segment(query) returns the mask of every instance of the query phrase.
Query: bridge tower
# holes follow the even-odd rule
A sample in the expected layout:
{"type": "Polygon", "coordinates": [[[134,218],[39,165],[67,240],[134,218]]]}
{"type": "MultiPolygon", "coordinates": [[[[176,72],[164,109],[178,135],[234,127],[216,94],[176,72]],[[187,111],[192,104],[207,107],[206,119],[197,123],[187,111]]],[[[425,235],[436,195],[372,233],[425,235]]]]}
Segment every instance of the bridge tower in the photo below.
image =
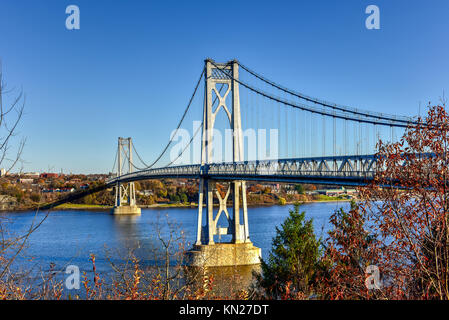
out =
{"type": "MultiPolygon", "coordinates": [[[[115,205],[112,211],[113,215],[141,215],[141,210],[138,206],[137,208],[134,182],[123,183],[117,182],[116,186],[115,205]]],[[[118,139],[117,162],[117,177],[133,172],[132,143],[132,139],[119,137],[118,139]]]]}
{"type": "MultiPolygon", "coordinates": [[[[223,198],[215,187],[215,181],[206,177],[201,177],[199,183],[199,198],[197,224],[197,238],[193,249],[188,252],[191,265],[202,266],[221,266],[260,264],[261,249],[253,246],[250,240],[249,231],[246,192],[246,181],[231,181],[225,196],[223,198]],[[232,235],[231,243],[216,243],[214,238],[222,235],[232,235]],[[217,225],[219,219],[222,214],[226,215],[228,226],[222,227],[217,225]],[[231,216],[227,209],[227,202],[230,194],[232,195],[233,211],[231,216]],[[214,213],[214,193],[217,197],[219,205],[218,211],[214,213]],[[203,226],[203,205],[205,201],[205,222],[203,226]]],[[[224,111],[228,118],[233,135],[232,148],[232,156],[233,162],[243,161],[243,143],[238,80],[239,78],[238,62],[234,60],[226,63],[217,63],[208,58],[205,62],[205,93],[203,113],[201,164],[203,166],[212,162],[213,142],[213,132],[215,120],[218,112],[224,111]],[[227,89],[221,93],[217,88],[217,83],[227,89]]]]}

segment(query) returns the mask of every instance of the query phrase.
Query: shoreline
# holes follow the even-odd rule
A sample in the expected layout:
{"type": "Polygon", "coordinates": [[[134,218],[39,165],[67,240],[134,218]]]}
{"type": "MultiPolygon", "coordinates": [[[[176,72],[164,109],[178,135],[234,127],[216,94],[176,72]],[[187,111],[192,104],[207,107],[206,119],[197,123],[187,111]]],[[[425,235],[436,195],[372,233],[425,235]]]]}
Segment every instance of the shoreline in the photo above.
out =
{"type": "MultiPolygon", "coordinates": [[[[78,210],[99,211],[103,211],[112,210],[113,206],[87,205],[71,205],[62,205],[55,208],[52,210],[78,210]]],[[[161,208],[166,209],[177,208],[175,209],[184,208],[186,209],[191,208],[198,208],[198,203],[185,204],[173,203],[174,204],[166,203],[161,203],[157,204],[137,206],[142,209],[156,209],[161,208]]],[[[302,202],[300,204],[319,203],[345,202],[350,202],[352,199],[337,199],[333,200],[313,200],[302,202]]],[[[288,202],[284,205],[281,205],[277,203],[248,204],[248,208],[260,207],[275,206],[282,206],[294,205],[296,202],[288,202]]],[[[214,207],[219,207],[219,204],[214,204],[214,207]]],[[[202,206],[205,207],[205,205],[202,206]]]]}
{"type": "MultiPolygon", "coordinates": [[[[64,204],[49,210],[52,211],[71,211],[75,210],[96,211],[105,211],[112,210],[113,206],[94,205],[74,204],[64,204]]],[[[196,208],[198,207],[197,203],[184,204],[174,203],[160,203],[151,205],[146,205],[138,206],[142,209],[157,209],[161,208],[163,209],[178,208],[176,209],[183,208],[187,209],[190,208],[196,208]]],[[[353,199],[328,199],[324,200],[313,200],[302,202],[300,204],[320,203],[343,202],[349,202],[353,199]]],[[[268,203],[252,204],[248,204],[248,208],[262,207],[273,206],[286,206],[295,204],[295,202],[287,202],[286,204],[282,205],[278,203],[268,203]]],[[[17,213],[31,211],[36,211],[32,209],[12,209],[10,210],[1,210],[0,213],[17,213]]],[[[218,207],[218,204],[214,204],[214,207],[218,207]]]]}

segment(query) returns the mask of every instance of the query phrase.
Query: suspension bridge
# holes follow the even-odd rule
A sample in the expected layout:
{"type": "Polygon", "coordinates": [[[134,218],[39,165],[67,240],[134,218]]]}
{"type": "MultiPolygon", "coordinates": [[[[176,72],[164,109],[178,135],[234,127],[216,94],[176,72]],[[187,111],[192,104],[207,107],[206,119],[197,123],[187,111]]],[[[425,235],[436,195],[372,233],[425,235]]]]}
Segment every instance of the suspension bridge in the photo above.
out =
{"type": "Polygon", "coordinates": [[[196,243],[189,254],[191,264],[217,266],[254,264],[259,263],[260,249],[253,246],[250,240],[248,220],[246,182],[253,181],[358,186],[366,185],[372,180],[376,171],[376,144],[381,139],[388,142],[396,141],[406,127],[416,124],[416,120],[410,117],[375,112],[329,102],[287,88],[257,73],[236,60],[220,63],[207,59],[187,105],[175,130],[159,155],[150,163],[145,162],[135,148],[131,138],[119,138],[117,151],[111,176],[104,185],[73,195],[71,199],[61,200],[58,204],[104,188],[115,187],[116,192],[114,214],[139,214],[141,210],[137,207],[134,182],[142,180],[170,178],[198,179],[199,187],[196,243]],[[183,125],[191,121],[200,123],[192,135],[185,138],[183,125]],[[225,195],[219,193],[215,185],[218,180],[228,186],[225,195]],[[215,243],[215,236],[231,236],[230,243],[215,243]],[[232,200],[232,211],[227,208],[229,196],[232,200]],[[223,131],[227,139],[223,144],[223,131]],[[216,202],[218,209],[213,207],[216,202]]]}

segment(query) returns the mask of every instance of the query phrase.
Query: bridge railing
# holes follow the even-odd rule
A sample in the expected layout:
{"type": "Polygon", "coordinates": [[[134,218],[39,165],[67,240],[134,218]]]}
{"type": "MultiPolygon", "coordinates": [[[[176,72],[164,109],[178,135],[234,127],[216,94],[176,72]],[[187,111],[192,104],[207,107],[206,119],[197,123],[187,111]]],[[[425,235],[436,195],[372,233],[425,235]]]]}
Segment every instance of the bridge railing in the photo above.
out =
{"type": "Polygon", "coordinates": [[[199,165],[185,165],[151,169],[139,171],[109,179],[106,183],[110,185],[120,182],[126,182],[157,178],[198,178],[201,176],[206,176],[212,178],[224,178],[229,179],[233,177],[240,179],[255,177],[265,177],[275,181],[277,177],[304,177],[339,178],[372,179],[374,175],[376,167],[376,159],[374,155],[361,155],[359,156],[319,157],[270,160],[261,160],[237,162],[207,164],[203,166],[199,165]]]}
{"type": "Polygon", "coordinates": [[[269,175],[276,176],[319,176],[324,177],[328,176],[337,177],[363,177],[370,178],[374,177],[376,158],[371,155],[366,156],[350,156],[334,157],[312,158],[286,159],[276,160],[254,161],[230,163],[211,164],[206,167],[205,173],[210,176],[223,175],[261,175],[265,176],[269,175]]]}

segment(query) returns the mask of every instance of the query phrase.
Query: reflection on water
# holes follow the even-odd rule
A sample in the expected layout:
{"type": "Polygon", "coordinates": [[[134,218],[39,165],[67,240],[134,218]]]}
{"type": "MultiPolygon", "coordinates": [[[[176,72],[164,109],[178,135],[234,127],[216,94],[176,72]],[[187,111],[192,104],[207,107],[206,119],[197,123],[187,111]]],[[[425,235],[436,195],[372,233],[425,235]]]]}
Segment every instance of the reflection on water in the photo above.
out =
{"type": "Polygon", "coordinates": [[[132,249],[137,249],[141,247],[140,241],[144,238],[142,234],[139,234],[139,230],[137,227],[139,223],[140,216],[130,216],[132,215],[126,216],[112,215],[114,229],[116,232],[117,237],[121,243],[121,247],[132,249]]]}

